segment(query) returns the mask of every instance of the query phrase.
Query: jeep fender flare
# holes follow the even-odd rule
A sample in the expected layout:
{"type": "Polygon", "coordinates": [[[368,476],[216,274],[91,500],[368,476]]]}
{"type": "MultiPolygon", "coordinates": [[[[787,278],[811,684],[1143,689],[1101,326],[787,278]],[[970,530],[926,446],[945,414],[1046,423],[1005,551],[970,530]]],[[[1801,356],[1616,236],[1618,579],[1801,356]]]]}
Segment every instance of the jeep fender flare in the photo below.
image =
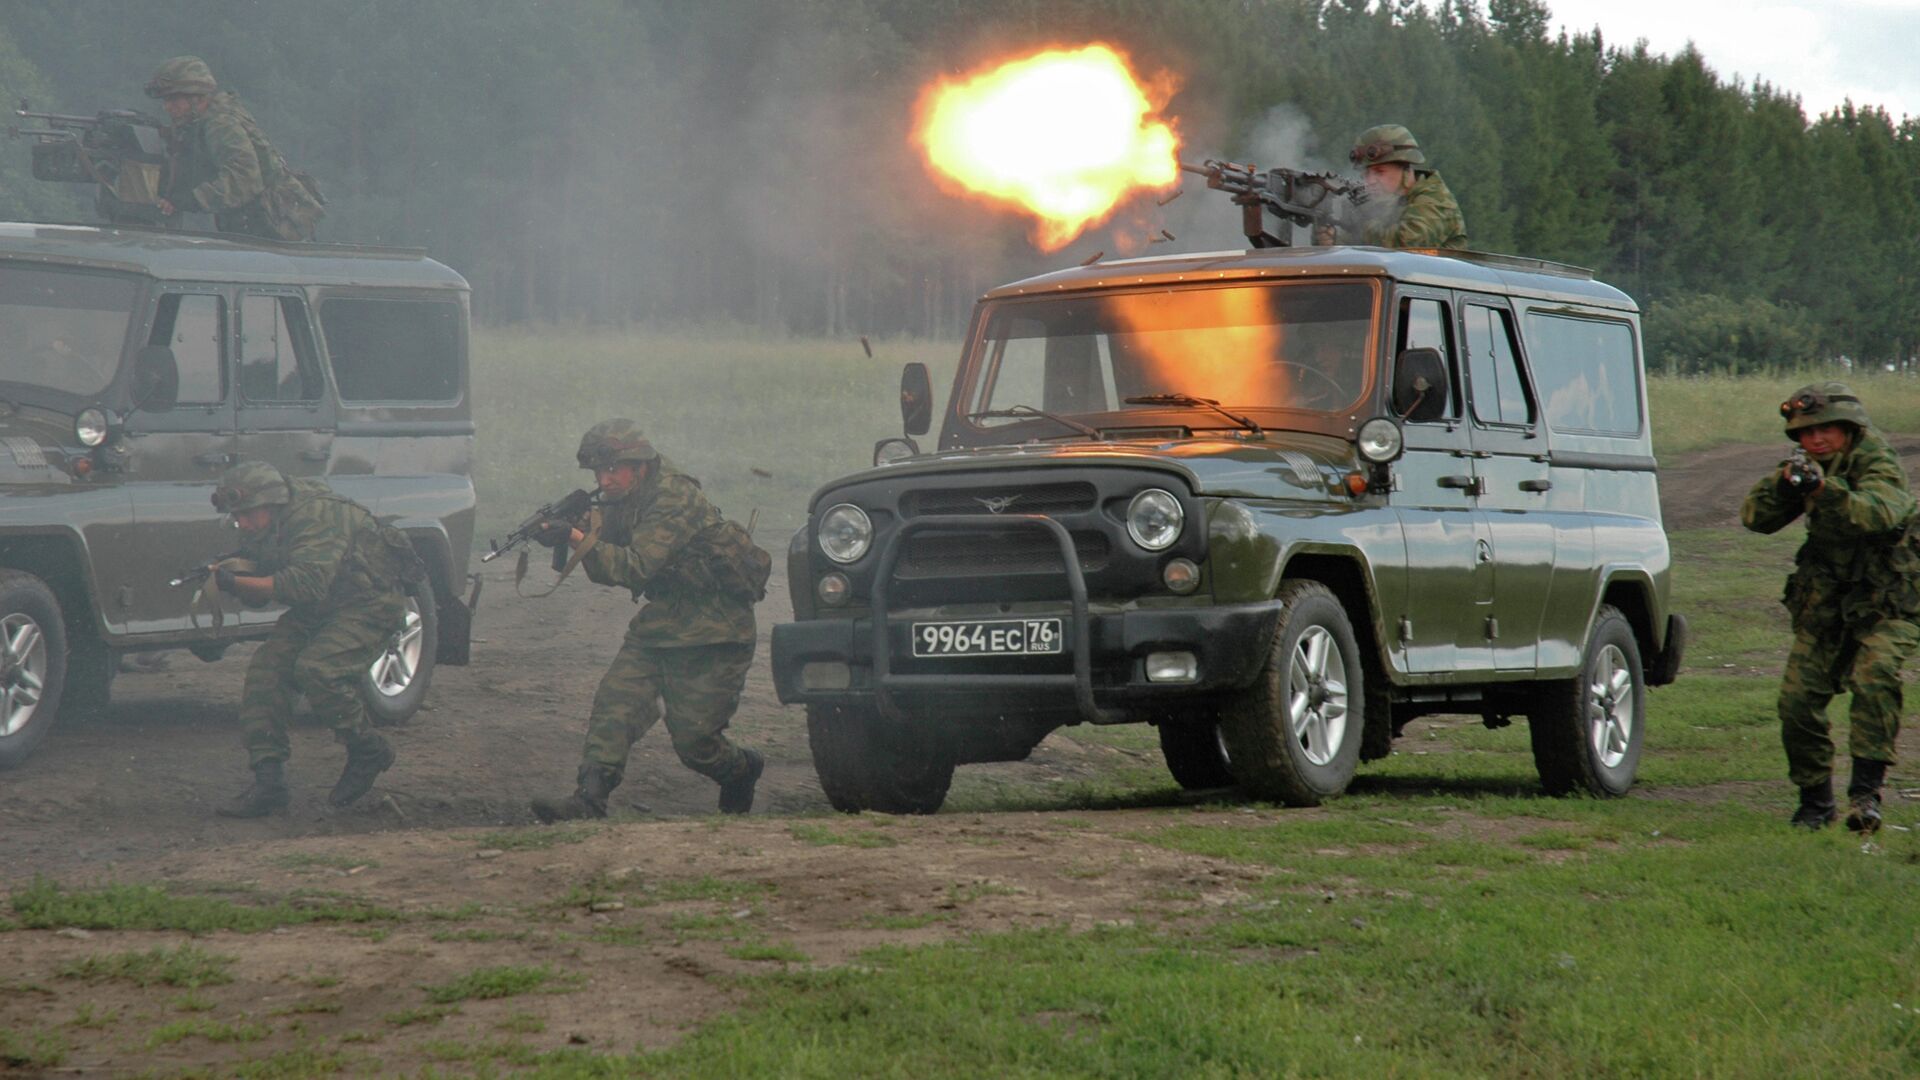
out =
{"type": "Polygon", "coordinates": [[[70,635],[83,632],[104,642],[125,636],[112,630],[102,619],[102,608],[92,576],[90,550],[82,531],[72,526],[54,525],[30,527],[0,535],[0,568],[19,570],[33,574],[45,582],[62,605],[70,635]],[[85,607],[85,618],[75,618],[75,610],[85,607]]]}
{"type": "Polygon", "coordinates": [[[1611,606],[1619,610],[1627,619],[1639,644],[1645,665],[1650,672],[1665,666],[1665,657],[1669,642],[1670,623],[1668,605],[1663,603],[1654,575],[1646,567],[1636,564],[1611,563],[1601,565],[1596,576],[1598,585],[1591,599],[1580,646],[1582,656],[1602,607],[1611,606]]]}

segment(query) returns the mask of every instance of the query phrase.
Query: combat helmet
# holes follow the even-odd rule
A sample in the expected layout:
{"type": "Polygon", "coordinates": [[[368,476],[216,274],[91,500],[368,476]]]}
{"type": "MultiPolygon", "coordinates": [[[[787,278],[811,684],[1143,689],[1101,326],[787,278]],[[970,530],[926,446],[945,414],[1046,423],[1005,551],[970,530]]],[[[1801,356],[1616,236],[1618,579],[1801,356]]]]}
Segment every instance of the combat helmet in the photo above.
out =
{"type": "Polygon", "coordinates": [[[1785,434],[1790,439],[1795,438],[1795,433],[1802,429],[1836,422],[1847,423],[1863,430],[1871,425],[1869,417],[1860,400],[1845,383],[1826,381],[1807,385],[1795,391],[1779,408],[1785,421],[1785,434]]]}
{"type": "Polygon", "coordinates": [[[159,67],[144,88],[146,96],[157,99],[180,94],[195,94],[210,95],[218,90],[217,84],[207,64],[197,56],[180,56],[168,60],[159,67]]]}
{"type": "Polygon", "coordinates": [[[1376,125],[1359,134],[1348,156],[1355,166],[1364,167],[1382,163],[1403,162],[1412,165],[1423,165],[1426,160],[1410,130],[1401,124],[1376,125]]]}
{"type": "Polygon", "coordinates": [[[577,459],[581,468],[590,469],[609,467],[623,463],[642,463],[656,460],[659,455],[634,421],[622,417],[603,421],[590,428],[582,437],[577,454],[577,459]]]}
{"type": "Polygon", "coordinates": [[[225,470],[211,499],[214,508],[221,513],[235,514],[263,506],[288,504],[291,500],[291,490],[287,478],[274,466],[262,461],[244,461],[225,470]]]}

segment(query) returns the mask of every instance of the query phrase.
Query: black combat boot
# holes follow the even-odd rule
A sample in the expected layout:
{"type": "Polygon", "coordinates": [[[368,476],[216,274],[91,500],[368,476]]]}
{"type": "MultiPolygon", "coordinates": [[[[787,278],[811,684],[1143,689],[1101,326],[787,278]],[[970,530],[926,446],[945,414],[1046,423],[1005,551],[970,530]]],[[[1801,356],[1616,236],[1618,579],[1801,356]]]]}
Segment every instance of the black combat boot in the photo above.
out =
{"type": "Polygon", "coordinates": [[[1814,831],[1821,829],[1835,820],[1837,815],[1831,780],[1827,779],[1817,784],[1800,788],[1800,804],[1790,820],[1792,825],[1814,831]]]}
{"type": "Polygon", "coordinates": [[[253,765],[254,780],[247,790],[215,809],[220,816],[236,818],[256,818],[287,809],[291,797],[285,783],[283,762],[277,760],[265,760],[253,765]]]}
{"type": "Polygon", "coordinates": [[[348,745],[348,756],[344,770],[329,795],[329,803],[336,807],[346,807],[370,791],[376,778],[394,764],[395,752],[390,743],[378,733],[370,733],[348,745]]]}
{"type": "Polygon", "coordinates": [[[615,770],[601,765],[587,764],[581,766],[578,772],[576,791],[564,799],[534,799],[531,804],[532,813],[543,823],[584,818],[604,818],[607,814],[607,803],[610,793],[620,782],[621,777],[615,770]]]}
{"type": "Polygon", "coordinates": [[[752,806],[757,782],[763,773],[765,765],[764,757],[757,751],[744,748],[745,768],[730,780],[721,784],[718,807],[722,814],[747,814],[752,806]]]}
{"type": "Polygon", "coordinates": [[[1849,830],[1861,833],[1877,832],[1882,823],[1880,789],[1884,781],[1887,762],[1853,758],[1852,763],[1852,776],[1848,786],[1850,809],[1845,823],[1849,830]]]}

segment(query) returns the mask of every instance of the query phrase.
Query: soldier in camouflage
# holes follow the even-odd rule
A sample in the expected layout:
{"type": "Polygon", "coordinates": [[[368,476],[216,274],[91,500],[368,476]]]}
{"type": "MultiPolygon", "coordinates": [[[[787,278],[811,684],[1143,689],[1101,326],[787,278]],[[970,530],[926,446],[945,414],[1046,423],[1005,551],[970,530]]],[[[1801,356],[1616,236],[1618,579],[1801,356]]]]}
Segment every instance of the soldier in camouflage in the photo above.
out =
{"type": "Polygon", "coordinates": [[[198,57],[184,56],[165,61],[145,87],[146,95],[160,100],[171,121],[169,180],[158,208],[169,218],[182,211],[212,213],[218,230],[280,240],[311,240],[324,204],[308,178],[294,171],[268,141],[251,115],[232,92],[220,91],[207,65],[198,57]]]}
{"type": "MultiPolygon", "coordinates": [[[[1369,199],[1361,208],[1363,219],[1358,236],[1347,241],[1380,247],[1462,249],[1468,247],[1464,221],[1457,202],[1437,172],[1419,168],[1426,160],[1409,130],[1401,125],[1379,125],[1360,133],[1348,156],[1355,166],[1363,168],[1369,199]]],[[[1317,231],[1313,242],[1324,245],[1337,241],[1331,230],[1317,231]]]]}
{"type": "Polygon", "coordinates": [[[535,799],[531,809],[542,822],[606,815],[608,794],[620,783],[631,747],[663,713],[676,753],[687,767],[720,783],[719,808],[723,813],[748,813],[764,763],[761,753],[736,746],[724,733],[736,708],[755,647],[753,604],[763,593],[772,560],[703,496],[698,482],[663,459],[631,420],[615,419],[597,424],[583,436],[577,453],[580,467],[593,470],[602,501],[583,527],[554,521],[539,538],[551,546],[567,544],[592,582],[624,588],[649,601],[631,621],[621,647],[595,693],[575,792],[564,799],[535,799]]]}
{"type": "Polygon", "coordinates": [[[1821,829],[1837,817],[1831,777],[1834,747],[1825,710],[1834,695],[1851,690],[1849,749],[1852,759],[1847,826],[1857,832],[1874,832],[1881,824],[1880,790],[1894,753],[1903,702],[1902,667],[1920,639],[1920,537],[1909,533],[1917,505],[1895,451],[1870,423],[1864,406],[1844,383],[1820,382],[1800,389],[1782,405],[1787,434],[1805,452],[1757,482],[1742,505],[1742,522],[1753,531],[1771,534],[1804,515],[1808,532],[1783,596],[1795,634],[1781,682],[1778,709],[1790,777],[1801,795],[1792,823],[1810,829],[1821,829]]]}
{"type": "Polygon", "coordinates": [[[328,801],[342,807],[361,797],[394,761],[393,746],[370,727],[360,689],[361,681],[406,618],[402,582],[410,572],[404,537],[318,480],[290,480],[269,464],[250,460],[226,471],[212,499],[216,509],[230,515],[244,536],[240,551],[251,567],[217,566],[213,577],[219,591],[251,604],[282,603],[288,609],[249,661],[240,703],[243,738],[254,774],[254,784],[217,811],[224,816],[252,818],[285,809],[289,800],[283,766],[290,753],[287,724],[296,693],[305,695],[316,718],[328,725],[347,749],[347,764],[328,801]]]}

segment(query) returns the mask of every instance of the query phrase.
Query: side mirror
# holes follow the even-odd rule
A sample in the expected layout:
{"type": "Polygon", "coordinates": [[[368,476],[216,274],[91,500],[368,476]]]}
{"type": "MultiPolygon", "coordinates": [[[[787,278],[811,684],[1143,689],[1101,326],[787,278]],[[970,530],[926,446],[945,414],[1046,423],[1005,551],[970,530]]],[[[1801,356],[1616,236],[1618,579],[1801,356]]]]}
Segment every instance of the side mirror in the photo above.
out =
{"type": "Polygon", "coordinates": [[[1392,389],[1392,410],[1406,422],[1426,422],[1442,418],[1446,413],[1449,396],[1449,383],[1445,363],[1438,349],[1427,347],[1403,350],[1396,359],[1392,389]]]}
{"type": "Polygon", "coordinates": [[[885,465],[919,455],[921,451],[916,441],[910,437],[895,437],[881,440],[876,443],[873,449],[872,463],[876,466],[885,465]]]}
{"type": "Polygon", "coordinates": [[[905,435],[910,436],[925,435],[930,429],[932,410],[932,389],[928,369],[924,363],[915,362],[905,365],[902,376],[900,390],[900,402],[905,435]]]}
{"type": "Polygon", "coordinates": [[[179,390],[178,366],[170,346],[150,345],[141,349],[136,355],[133,367],[132,394],[132,411],[166,412],[177,402],[179,390]]]}

